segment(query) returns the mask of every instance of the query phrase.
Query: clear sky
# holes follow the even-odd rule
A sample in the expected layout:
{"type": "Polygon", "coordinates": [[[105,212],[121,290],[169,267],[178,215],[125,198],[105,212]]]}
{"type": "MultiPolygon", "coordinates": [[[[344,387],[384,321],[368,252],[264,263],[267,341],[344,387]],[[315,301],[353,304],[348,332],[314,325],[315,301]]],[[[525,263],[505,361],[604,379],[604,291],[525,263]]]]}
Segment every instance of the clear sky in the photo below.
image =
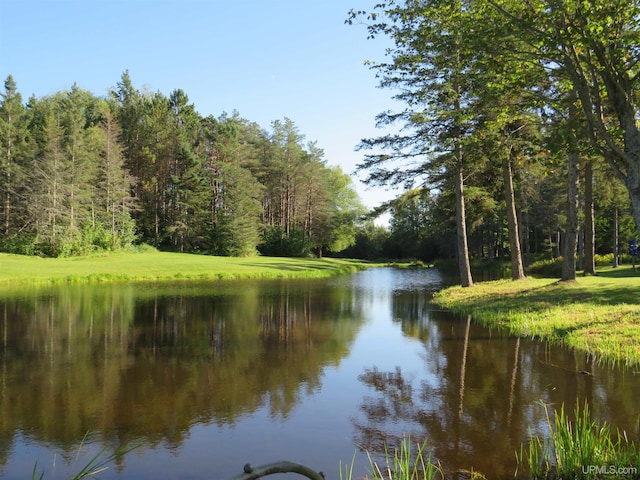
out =
{"type": "MultiPolygon", "coordinates": [[[[374,72],[364,65],[365,60],[383,60],[387,39],[368,40],[365,26],[344,25],[349,9],[371,10],[376,0],[0,0],[0,74],[2,81],[11,73],[25,102],[33,93],[38,97],[69,88],[75,83],[99,96],[106,95],[109,88],[114,87],[127,69],[135,86],[168,95],[176,88],[184,90],[200,114],[217,116],[237,110],[241,116],[269,130],[272,120],[290,118],[309,141],[315,141],[324,151],[328,164],[341,166],[345,172],[352,173],[364,154],[353,150],[361,138],[383,135],[383,131],[375,128],[375,115],[388,109],[398,109],[391,99],[392,92],[378,88],[374,72]]],[[[372,207],[398,194],[382,188],[369,189],[353,176],[355,185],[365,205],[372,207]]]]}

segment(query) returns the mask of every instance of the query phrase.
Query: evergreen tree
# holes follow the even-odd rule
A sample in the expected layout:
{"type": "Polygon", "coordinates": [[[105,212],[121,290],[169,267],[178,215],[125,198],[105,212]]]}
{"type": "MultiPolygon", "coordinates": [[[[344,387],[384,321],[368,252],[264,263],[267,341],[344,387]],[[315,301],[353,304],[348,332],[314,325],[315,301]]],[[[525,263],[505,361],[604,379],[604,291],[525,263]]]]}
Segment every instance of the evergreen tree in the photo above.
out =
{"type": "Polygon", "coordinates": [[[214,254],[222,255],[243,256],[255,255],[261,239],[262,228],[260,218],[263,211],[261,201],[263,188],[245,164],[248,160],[239,137],[244,130],[244,122],[236,115],[230,118],[224,115],[217,121],[213,122],[213,156],[210,166],[212,175],[213,193],[211,210],[213,214],[212,221],[211,249],[214,254]]]}
{"type": "Polygon", "coordinates": [[[109,242],[104,247],[113,250],[127,246],[133,242],[135,235],[135,228],[131,213],[135,206],[132,195],[134,180],[125,166],[125,160],[119,140],[121,136],[120,126],[112,110],[112,105],[106,102],[102,106],[102,120],[100,126],[103,137],[103,145],[98,166],[95,191],[96,207],[98,211],[93,220],[92,226],[107,229],[109,242]]]}
{"type": "Polygon", "coordinates": [[[198,147],[202,137],[201,120],[193,104],[188,104],[188,97],[184,91],[179,89],[172,92],[169,98],[169,107],[171,114],[171,130],[169,142],[171,146],[169,176],[167,183],[167,210],[165,214],[170,243],[182,250],[201,247],[205,237],[204,227],[210,193],[204,164],[206,157],[199,154],[198,147]]]}
{"type": "Polygon", "coordinates": [[[22,98],[13,77],[9,75],[4,83],[4,93],[0,94],[1,99],[0,108],[0,229],[6,238],[10,231],[17,231],[24,220],[26,205],[24,195],[25,165],[29,152],[28,112],[22,102],[22,98]]]}
{"type": "Polygon", "coordinates": [[[29,195],[29,209],[34,227],[35,243],[43,245],[44,253],[55,255],[64,254],[67,228],[70,223],[70,207],[69,203],[71,182],[69,178],[69,167],[64,146],[64,128],[62,122],[61,101],[59,97],[51,97],[40,100],[30,100],[30,107],[33,113],[33,133],[38,145],[38,149],[33,161],[29,195]]]}
{"type": "Polygon", "coordinates": [[[59,109],[63,133],[61,145],[64,153],[64,176],[69,184],[65,186],[69,196],[67,200],[69,215],[68,236],[80,237],[82,226],[88,224],[92,215],[93,187],[100,148],[99,139],[96,135],[98,119],[96,113],[95,98],[88,92],[81,90],[75,83],[70,91],[61,99],[59,109]]]}

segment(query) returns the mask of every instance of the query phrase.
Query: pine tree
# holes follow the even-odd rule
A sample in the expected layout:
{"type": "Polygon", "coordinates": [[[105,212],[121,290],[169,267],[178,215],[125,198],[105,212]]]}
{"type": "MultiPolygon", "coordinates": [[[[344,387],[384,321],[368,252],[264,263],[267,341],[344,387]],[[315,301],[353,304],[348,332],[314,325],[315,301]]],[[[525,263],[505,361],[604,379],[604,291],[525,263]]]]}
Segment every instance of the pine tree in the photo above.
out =
{"type": "Polygon", "coordinates": [[[462,40],[469,25],[475,24],[474,12],[465,1],[443,2],[432,0],[423,2],[377,4],[372,12],[351,12],[348,24],[364,16],[368,22],[369,37],[384,35],[394,41],[394,46],[386,51],[390,61],[372,64],[380,79],[380,86],[399,91],[393,97],[404,104],[404,110],[399,113],[385,112],[378,115],[378,126],[402,124],[400,132],[362,141],[358,148],[380,150],[384,153],[368,154],[357,169],[369,172],[366,183],[409,186],[424,185],[431,174],[445,172],[453,181],[456,210],[456,243],[461,284],[465,287],[473,285],[470,267],[468,244],[465,193],[465,181],[474,159],[468,155],[473,116],[472,106],[475,99],[471,84],[474,78],[477,49],[462,40]]]}
{"type": "Polygon", "coordinates": [[[93,226],[104,228],[108,231],[109,244],[103,247],[114,250],[129,245],[134,240],[135,228],[130,214],[135,205],[131,193],[133,188],[134,180],[125,166],[125,160],[119,140],[121,136],[121,129],[109,103],[104,102],[102,106],[102,120],[100,126],[103,137],[103,145],[97,170],[97,176],[95,190],[96,207],[98,211],[93,217],[93,226]],[[95,225],[96,217],[100,225],[95,225]]]}
{"type": "Polygon", "coordinates": [[[4,93],[0,94],[1,99],[0,106],[0,229],[5,236],[11,231],[19,230],[20,224],[24,219],[26,204],[24,200],[25,164],[29,150],[28,113],[26,108],[22,103],[22,98],[13,77],[9,75],[4,83],[4,93]]]}
{"type": "Polygon", "coordinates": [[[70,207],[69,202],[70,192],[69,169],[64,146],[64,129],[62,123],[61,101],[59,97],[50,97],[40,100],[32,100],[29,105],[33,112],[33,132],[37,142],[38,148],[33,161],[29,194],[29,209],[34,227],[35,242],[43,245],[44,253],[58,255],[62,253],[65,233],[70,222],[70,207]]]}
{"type": "Polygon", "coordinates": [[[211,205],[212,216],[211,251],[219,255],[248,256],[258,253],[256,249],[261,239],[262,228],[260,218],[263,212],[262,201],[263,187],[244,164],[250,161],[248,152],[244,150],[239,137],[243,131],[244,122],[236,116],[230,118],[225,115],[210,125],[214,130],[210,133],[213,140],[212,158],[210,162],[211,182],[213,186],[211,205]]]}
{"type": "Polygon", "coordinates": [[[68,200],[69,210],[69,228],[67,232],[69,236],[79,236],[83,226],[91,220],[93,188],[100,147],[100,139],[96,136],[98,119],[96,113],[95,98],[88,92],[82,90],[75,84],[61,101],[60,109],[61,125],[63,129],[62,145],[65,157],[65,176],[68,182],[67,188],[69,196],[68,200]]]}

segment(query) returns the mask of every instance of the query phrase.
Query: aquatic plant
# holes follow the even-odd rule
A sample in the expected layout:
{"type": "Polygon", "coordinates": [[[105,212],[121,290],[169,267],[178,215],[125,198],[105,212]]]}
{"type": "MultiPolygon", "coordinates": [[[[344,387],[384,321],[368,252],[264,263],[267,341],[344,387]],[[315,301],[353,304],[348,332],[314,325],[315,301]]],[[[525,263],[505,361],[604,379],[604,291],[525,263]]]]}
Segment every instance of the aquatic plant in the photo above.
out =
{"type": "MultiPolygon", "coordinates": [[[[370,465],[369,475],[364,478],[370,480],[434,480],[438,478],[444,479],[444,473],[438,462],[434,461],[431,454],[426,452],[426,441],[420,444],[416,443],[417,449],[414,454],[411,438],[407,436],[403,438],[399,448],[394,448],[392,453],[385,443],[385,449],[384,462],[376,462],[367,451],[367,455],[370,465]]],[[[350,465],[340,465],[340,480],[353,480],[353,459],[350,465]]]]}
{"type": "MultiPolygon", "coordinates": [[[[68,480],[80,480],[86,478],[96,478],[95,476],[107,470],[110,464],[138,447],[139,443],[136,443],[116,449],[113,453],[106,455],[107,447],[104,447],[97,453],[72,477],[68,480]]],[[[31,476],[32,480],[45,480],[45,470],[40,468],[36,460],[31,476]]],[[[78,455],[85,443],[88,435],[88,432],[82,440],[78,449],[78,455]]]]}
{"type": "Polygon", "coordinates": [[[555,478],[599,478],[603,476],[619,479],[640,477],[640,469],[638,465],[640,453],[635,442],[629,440],[626,433],[618,430],[614,434],[607,423],[598,424],[592,417],[587,402],[582,408],[578,403],[574,412],[575,420],[571,421],[565,412],[564,404],[556,413],[552,423],[547,404],[543,404],[550,433],[548,439],[542,439],[536,435],[531,435],[528,451],[523,447],[517,457],[519,465],[525,466],[529,469],[531,478],[540,479],[555,478]]]}

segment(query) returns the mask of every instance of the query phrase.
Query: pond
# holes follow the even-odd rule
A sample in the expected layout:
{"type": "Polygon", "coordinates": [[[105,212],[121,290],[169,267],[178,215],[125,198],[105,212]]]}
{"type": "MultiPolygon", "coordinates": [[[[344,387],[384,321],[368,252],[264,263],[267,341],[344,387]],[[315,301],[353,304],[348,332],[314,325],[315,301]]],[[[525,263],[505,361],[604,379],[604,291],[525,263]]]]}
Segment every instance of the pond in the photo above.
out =
{"type": "Polygon", "coordinates": [[[516,468],[515,454],[531,433],[547,434],[544,404],[559,407],[563,402],[571,411],[577,402],[588,402],[595,417],[638,438],[640,371],[596,364],[582,354],[534,341],[518,339],[433,308],[430,295],[446,283],[436,269],[407,270],[383,268],[325,280],[34,287],[0,291],[0,409],[0,479],[30,477],[35,464],[47,480],[68,478],[99,452],[109,453],[134,441],[141,445],[98,476],[102,479],[227,479],[241,473],[244,463],[259,465],[287,459],[326,473],[328,479],[339,479],[339,465],[353,462],[357,479],[368,473],[367,449],[376,458],[405,435],[428,442],[428,449],[450,474],[460,469],[479,471],[489,478],[512,477],[516,468]]]}

